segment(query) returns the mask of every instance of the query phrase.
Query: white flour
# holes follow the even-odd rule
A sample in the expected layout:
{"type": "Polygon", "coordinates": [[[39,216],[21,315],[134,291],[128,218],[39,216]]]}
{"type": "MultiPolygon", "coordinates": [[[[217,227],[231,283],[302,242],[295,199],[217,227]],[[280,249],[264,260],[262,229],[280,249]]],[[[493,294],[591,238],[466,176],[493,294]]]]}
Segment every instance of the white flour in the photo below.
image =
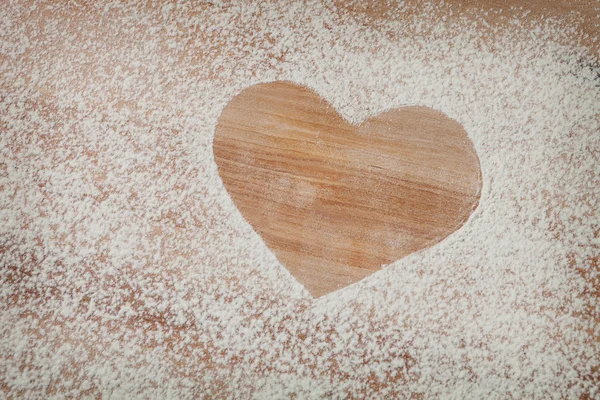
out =
{"type": "Polygon", "coordinates": [[[357,398],[436,397],[473,398],[577,398],[584,394],[600,399],[600,275],[600,84],[597,62],[580,47],[559,45],[575,33],[556,21],[534,23],[536,28],[499,32],[491,50],[471,21],[436,22],[434,14],[400,23],[382,21],[370,25],[322,2],[293,3],[283,0],[259,6],[181,2],[149,8],[116,2],[94,5],[72,1],[63,6],[27,1],[2,2],[0,10],[0,394],[25,398],[104,395],[108,398],[357,398]],[[315,89],[353,123],[401,105],[427,105],[460,122],[472,138],[482,164],[484,186],[480,205],[465,227],[436,246],[402,259],[356,285],[315,300],[290,276],[234,207],[218,176],[212,152],[212,139],[218,116],[232,96],[249,85],[272,80],[291,80],[315,89]]]}

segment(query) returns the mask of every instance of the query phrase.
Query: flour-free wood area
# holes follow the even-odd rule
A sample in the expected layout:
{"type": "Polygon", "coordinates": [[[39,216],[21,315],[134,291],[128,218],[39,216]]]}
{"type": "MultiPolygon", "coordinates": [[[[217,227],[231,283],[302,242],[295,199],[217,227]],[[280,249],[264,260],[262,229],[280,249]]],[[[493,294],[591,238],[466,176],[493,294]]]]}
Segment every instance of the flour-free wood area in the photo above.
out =
{"type": "Polygon", "coordinates": [[[220,117],[214,140],[214,152],[220,175],[233,200],[241,212],[283,264],[315,296],[321,296],[358,281],[384,266],[418,250],[434,245],[461,227],[478,204],[482,181],[478,158],[472,143],[461,125],[437,111],[424,107],[407,107],[388,111],[355,126],[344,121],[333,107],[309,89],[287,82],[277,82],[248,88],[230,102],[220,117]]]}

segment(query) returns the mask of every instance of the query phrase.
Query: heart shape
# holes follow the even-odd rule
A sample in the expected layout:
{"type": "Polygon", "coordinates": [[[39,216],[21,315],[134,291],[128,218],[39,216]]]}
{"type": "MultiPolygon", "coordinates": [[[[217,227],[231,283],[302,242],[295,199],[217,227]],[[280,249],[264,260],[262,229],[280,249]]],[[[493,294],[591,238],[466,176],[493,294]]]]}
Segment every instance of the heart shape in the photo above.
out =
{"type": "Polygon", "coordinates": [[[482,185],[480,163],[472,143],[462,126],[442,113],[425,107],[406,107],[385,112],[356,126],[349,124],[325,101],[310,89],[288,82],[276,82],[251,86],[231,100],[220,116],[215,133],[213,149],[220,176],[233,201],[246,219],[261,236],[283,265],[316,297],[326,294],[356,282],[394,261],[439,242],[462,226],[477,206],[482,185]]]}

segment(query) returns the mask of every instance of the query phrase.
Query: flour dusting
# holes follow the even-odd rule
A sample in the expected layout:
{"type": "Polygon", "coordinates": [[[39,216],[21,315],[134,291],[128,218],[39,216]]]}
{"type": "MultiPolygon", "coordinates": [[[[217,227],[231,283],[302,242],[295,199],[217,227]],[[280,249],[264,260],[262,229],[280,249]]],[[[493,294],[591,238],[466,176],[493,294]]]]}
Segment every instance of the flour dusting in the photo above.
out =
{"type": "Polygon", "coordinates": [[[66,2],[14,0],[0,5],[0,397],[31,398],[97,397],[116,398],[486,398],[600,398],[600,63],[578,40],[567,21],[534,19],[524,25],[525,15],[511,14],[513,29],[489,28],[485,18],[438,18],[443,6],[428,5],[418,17],[402,1],[372,21],[328,1],[216,2],[66,2]],[[285,79],[314,89],[352,123],[405,104],[436,108],[462,124],[472,139],[481,162],[484,183],[480,204],[467,224],[440,244],[395,262],[357,284],[316,300],[286,271],[236,209],[219,178],[212,151],[212,141],[219,114],[233,96],[250,85],[285,79]]]}

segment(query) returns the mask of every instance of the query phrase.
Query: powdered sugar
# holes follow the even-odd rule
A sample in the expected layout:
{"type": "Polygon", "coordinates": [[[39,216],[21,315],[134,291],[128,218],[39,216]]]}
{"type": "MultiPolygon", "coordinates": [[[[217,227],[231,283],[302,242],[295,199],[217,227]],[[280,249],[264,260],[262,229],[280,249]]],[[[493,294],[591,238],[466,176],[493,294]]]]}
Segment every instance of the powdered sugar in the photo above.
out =
{"type": "Polygon", "coordinates": [[[581,47],[564,44],[573,33],[560,21],[532,22],[536,28],[497,32],[492,48],[471,20],[455,19],[433,25],[435,6],[417,19],[398,18],[409,8],[391,8],[386,19],[366,23],[327,3],[224,4],[180,2],[147,7],[116,2],[93,5],[79,1],[64,5],[18,2],[1,4],[0,201],[1,278],[0,390],[27,397],[101,394],[116,397],[232,397],[239,398],[404,397],[418,392],[428,397],[558,397],[599,396],[598,258],[600,254],[600,90],[595,59],[581,47]],[[464,227],[436,246],[402,259],[358,284],[315,300],[291,277],[236,210],[220,180],[212,154],[212,139],[219,114],[230,98],[248,85],[273,80],[289,80],[314,88],[352,123],[401,105],[427,105],[460,122],[472,138],[482,164],[484,184],[480,206],[464,227]]]}

